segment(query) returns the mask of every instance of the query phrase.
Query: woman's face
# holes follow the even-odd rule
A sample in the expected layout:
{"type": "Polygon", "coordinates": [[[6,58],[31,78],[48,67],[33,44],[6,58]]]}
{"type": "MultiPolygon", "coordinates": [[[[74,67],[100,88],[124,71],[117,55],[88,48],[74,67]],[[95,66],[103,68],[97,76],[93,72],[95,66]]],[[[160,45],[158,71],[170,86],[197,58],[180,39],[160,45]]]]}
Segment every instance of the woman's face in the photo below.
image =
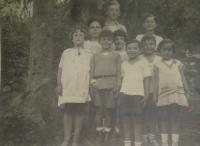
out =
{"type": "Polygon", "coordinates": [[[107,13],[107,17],[112,20],[114,20],[118,19],[118,18],[120,15],[120,6],[117,4],[113,4],[115,5],[110,5],[108,8],[107,13]]]}
{"type": "Polygon", "coordinates": [[[88,32],[89,30],[89,33],[90,37],[93,38],[98,38],[102,30],[101,24],[97,21],[92,21],[94,22],[90,23],[89,28],[88,32]]]}
{"type": "Polygon", "coordinates": [[[73,44],[78,46],[83,45],[85,36],[84,33],[85,32],[81,32],[83,31],[77,29],[73,34],[72,36],[72,40],[73,44]]]}

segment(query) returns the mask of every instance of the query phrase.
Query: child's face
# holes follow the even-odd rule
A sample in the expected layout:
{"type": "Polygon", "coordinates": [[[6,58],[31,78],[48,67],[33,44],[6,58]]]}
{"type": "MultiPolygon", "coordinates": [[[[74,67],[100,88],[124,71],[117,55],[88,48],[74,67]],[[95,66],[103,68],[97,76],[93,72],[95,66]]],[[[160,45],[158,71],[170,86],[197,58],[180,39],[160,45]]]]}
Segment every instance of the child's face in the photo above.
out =
{"type": "Polygon", "coordinates": [[[113,5],[111,5],[108,7],[107,14],[108,18],[113,19],[111,20],[116,20],[120,15],[120,6],[117,4],[113,5]]]}
{"type": "Polygon", "coordinates": [[[134,59],[135,58],[141,53],[138,43],[132,43],[128,44],[126,49],[127,55],[128,55],[130,59],[134,59]]]}
{"type": "Polygon", "coordinates": [[[126,45],[124,36],[115,36],[114,42],[117,50],[120,50],[125,48],[125,44],[126,45]]]}
{"type": "Polygon", "coordinates": [[[100,33],[101,33],[102,29],[101,24],[97,21],[92,22],[89,26],[89,34],[91,37],[92,38],[98,38],[100,33]]]}
{"type": "Polygon", "coordinates": [[[73,34],[72,36],[72,40],[73,44],[78,46],[83,45],[84,41],[84,37],[85,35],[83,34],[85,33],[80,30],[76,30],[73,34]]]}
{"type": "Polygon", "coordinates": [[[143,42],[143,52],[144,54],[149,55],[153,54],[156,47],[156,45],[155,41],[150,39],[151,40],[147,40],[143,42]]]}
{"type": "Polygon", "coordinates": [[[163,59],[168,60],[172,58],[173,54],[173,48],[171,47],[173,47],[171,43],[167,43],[163,45],[160,51],[161,55],[163,58],[163,59]]]}
{"type": "Polygon", "coordinates": [[[157,25],[155,21],[155,17],[151,16],[153,17],[147,17],[144,22],[143,25],[144,29],[147,31],[154,31],[154,29],[155,29],[157,25]]]}
{"type": "Polygon", "coordinates": [[[112,37],[106,36],[102,37],[101,36],[99,42],[101,45],[103,50],[107,50],[111,48],[113,43],[112,37]]]}

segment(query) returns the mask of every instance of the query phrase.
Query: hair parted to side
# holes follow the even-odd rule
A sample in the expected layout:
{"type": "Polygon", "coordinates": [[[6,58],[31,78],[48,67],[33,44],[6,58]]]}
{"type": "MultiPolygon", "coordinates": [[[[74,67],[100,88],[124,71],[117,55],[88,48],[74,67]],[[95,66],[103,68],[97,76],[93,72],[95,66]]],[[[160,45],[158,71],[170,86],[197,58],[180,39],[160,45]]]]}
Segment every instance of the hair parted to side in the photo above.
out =
{"type": "Polygon", "coordinates": [[[164,39],[159,43],[158,48],[159,53],[163,48],[164,45],[167,44],[171,44],[171,48],[174,54],[175,52],[175,45],[174,41],[173,41],[170,39],[164,39]]]}

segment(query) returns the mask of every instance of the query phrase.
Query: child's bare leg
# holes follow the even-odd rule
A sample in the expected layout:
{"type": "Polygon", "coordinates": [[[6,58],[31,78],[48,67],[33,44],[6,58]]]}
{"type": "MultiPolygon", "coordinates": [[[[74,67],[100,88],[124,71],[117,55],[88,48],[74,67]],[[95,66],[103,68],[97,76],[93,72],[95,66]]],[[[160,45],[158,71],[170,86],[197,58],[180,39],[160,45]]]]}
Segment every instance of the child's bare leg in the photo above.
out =
{"type": "Polygon", "coordinates": [[[73,119],[73,113],[69,106],[68,105],[64,107],[64,116],[63,120],[64,124],[64,140],[62,146],[67,146],[67,145],[69,142],[72,136],[73,119]]]}
{"type": "Polygon", "coordinates": [[[104,111],[103,107],[96,107],[96,113],[95,118],[96,130],[98,131],[102,131],[103,129],[103,119],[104,111]]]}
{"type": "Polygon", "coordinates": [[[122,117],[122,124],[123,128],[122,126],[123,130],[124,142],[124,146],[131,146],[131,127],[132,123],[131,125],[132,119],[131,121],[131,116],[125,115],[122,117]]]}
{"type": "Polygon", "coordinates": [[[173,107],[172,111],[171,112],[171,119],[170,123],[172,136],[172,146],[178,146],[179,140],[180,127],[180,123],[182,118],[182,112],[181,107],[173,107]]]}
{"type": "Polygon", "coordinates": [[[141,146],[142,142],[141,138],[142,132],[142,120],[140,115],[137,115],[132,117],[134,125],[134,130],[135,142],[135,146],[141,146]]]}
{"type": "Polygon", "coordinates": [[[77,105],[75,111],[75,115],[74,119],[75,117],[74,121],[75,119],[74,123],[75,121],[74,126],[74,133],[72,146],[78,146],[80,139],[80,135],[82,128],[85,116],[85,105],[83,104],[81,105],[77,105]]]}
{"type": "Polygon", "coordinates": [[[105,109],[105,113],[104,124],[103,122],[104,126],[105,138],[105,142],[108,143],[110,142],[111,136],[111,132],[113,125],[112,127],[113,121],[113,119],[114,115],[113,117],[114,109],[110,108],[105,108],[104,111],[105,109]]]}
{"type": "Polygon", "coordinates": [[[169,115],[168,112],[168,107],[162,107],[160,108],[159,109],[159,123],[161,135],[161,142],[162,146],[168,146],[168,141],[169,125],[169,118],[171,118],[167,115],[169,115]]]}

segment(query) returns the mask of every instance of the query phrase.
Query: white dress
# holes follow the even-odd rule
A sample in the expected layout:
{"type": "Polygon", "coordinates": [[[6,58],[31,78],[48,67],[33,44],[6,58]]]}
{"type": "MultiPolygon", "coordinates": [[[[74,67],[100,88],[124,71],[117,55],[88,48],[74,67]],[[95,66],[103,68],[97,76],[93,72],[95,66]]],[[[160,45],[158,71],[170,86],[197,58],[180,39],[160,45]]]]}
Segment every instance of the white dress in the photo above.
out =
{"type": "Polygon", "coordinates": [[[172,104],[176,104],[182,106],[188,107],[188,103],[187,99],[185,95],[184,86],[183,87],[182,77],[179,69],[183,67],[183,65],[180,61],[173,59],[169,61],[166,61],[168,62],[162,60],[157,64],[155,66],[158,70],[158,97],[157,106],[163,106],[172,104]]]}
{"type": "Polygon", "coordinates": [[[61,78],[62,90],[62,96],[59,96],[58,102],[58,106],[59,106],[66,103],[84,103],[88,100],[90,99],[89,94],[89,76],[90,64],[91,54],[88,50],[82,49],[80,49],[80,53],[78,53],[78,49],[77,49],[69,48],[71,49],[66,49],[63,53],[60,61],[59,68],[62,68],[61,78]]]}

